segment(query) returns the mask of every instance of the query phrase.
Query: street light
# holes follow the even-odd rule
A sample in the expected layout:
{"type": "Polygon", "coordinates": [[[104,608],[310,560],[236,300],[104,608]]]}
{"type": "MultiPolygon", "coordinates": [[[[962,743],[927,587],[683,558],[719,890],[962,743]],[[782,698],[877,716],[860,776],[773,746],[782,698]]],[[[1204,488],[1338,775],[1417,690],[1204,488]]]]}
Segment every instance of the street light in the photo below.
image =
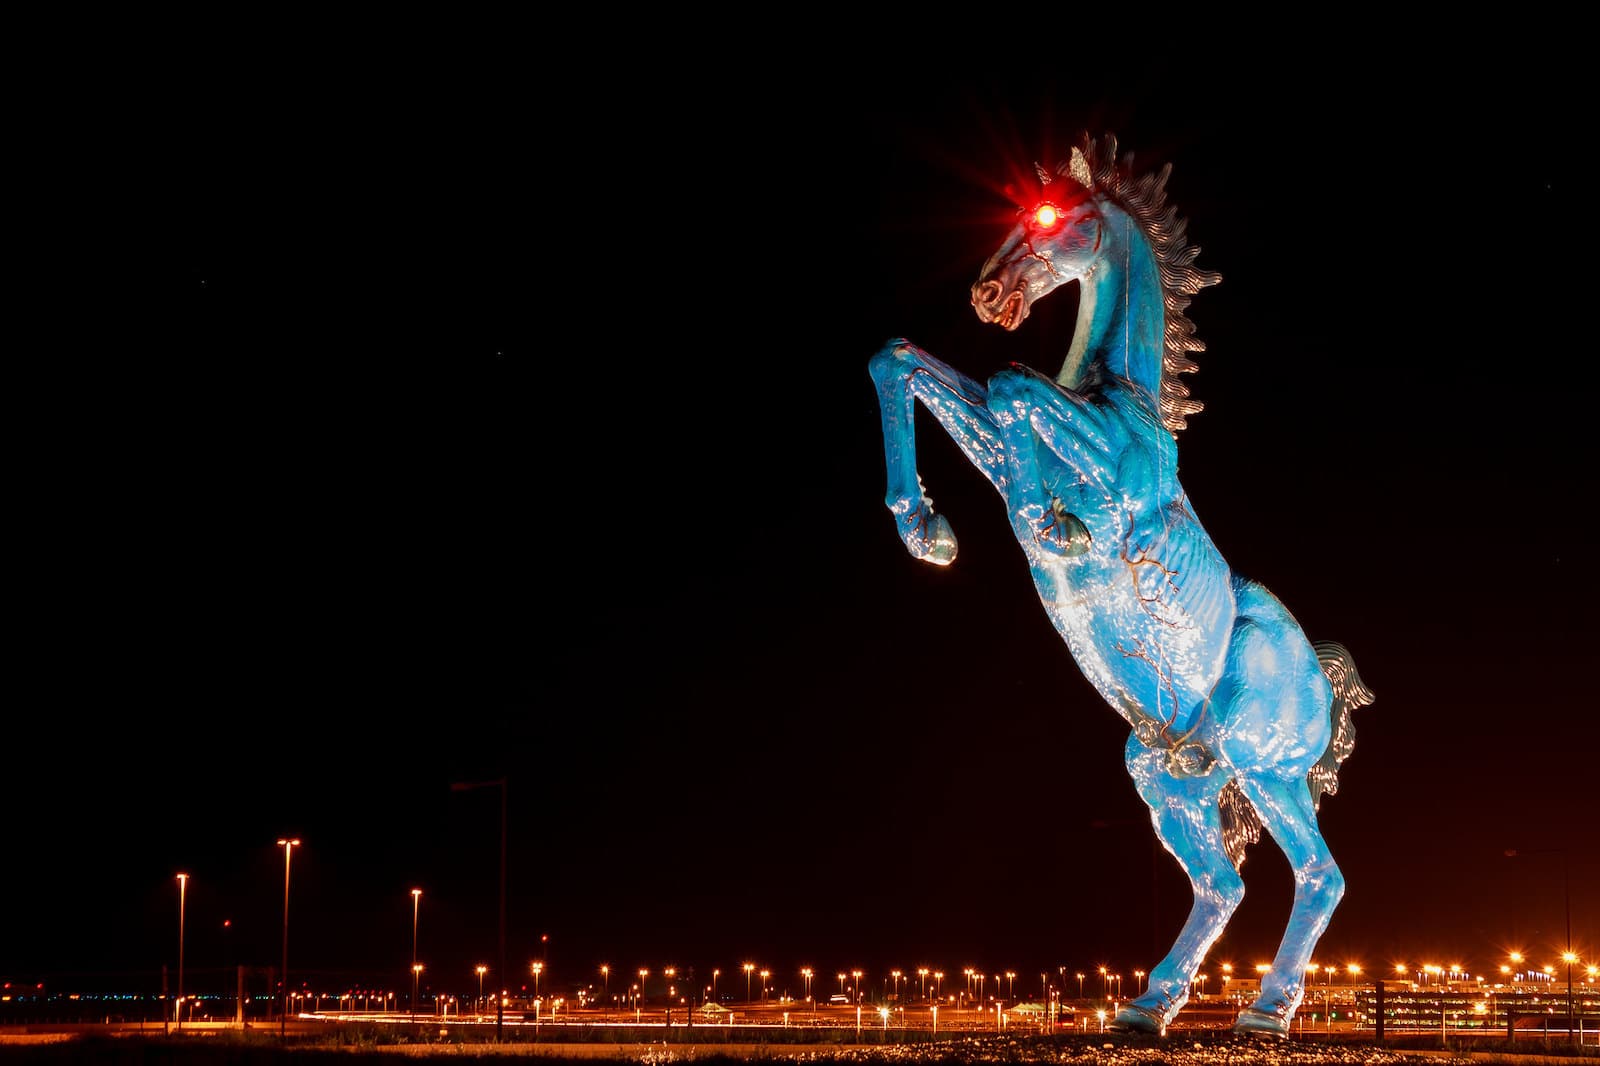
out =
{"type": "Polygon", "coordinates": [[[415,1020],[415,1011],[416,1001],[418,997],[420,974],[424,968],[422,964],[413,962],[412,969],[411,1017],[413,1023],[415,1020]]]}
{"type": "Polygon", "coordinates": [[[850,971],[854,981],[854,997],[856,1002],[860,1003],[860,989],[859,985],[862,974],[860,969],[850,971]]]}
{"type": "Polygon", "coordinates": [[[484,977],[487,971],[487,966],[480,964],[475,967],[475,971],[478,978],[478,990],[477,1009],[475,1013],[481,1014],[482,1010],[483,982],[484,977]]]}
{"type": "Polygon", "coordinates": [[[290,876],[292,848],[301,844],[298,838],[279,838],[276,844],[284,848],[285,860],[282,935],[281,975],[283,986],[283,1001],[280,1016],[280,1039],[286,1038],[286,1018],[289,1007],[289,988],[287,966],[288,925],[290,876]]]}
{"type": "Polygon", "coordinates": [[[177,1024],[180,1031],[182,1026],[181,1008],[183,1001],[184,954],[184,930],[186,883],[189,875],[179,872],[176,876],[180,887],[178,972],[177,983],[177,998],[175,1006],[177,1014],[177,1024]]]}
{"type": "Polygon", "coordinates": [[[763,981],[762,990],[762,1000],[765,1001],[767,997],[767,982],[770,975],[770,971],[763,969],[759,975],[763,981]]]}
{"type": "Polygon", "coordinates": [[[603,979],[603,990],[604,994],[608,999],[609,993],[609,975],[610,969],[608,964],[602,964],[599,969],[603,979]]]}
{"type": "Polygon", "coordinates": [[[1133,970],[1136,979],[1138,991],[1142,994],[1144,989],[1143,980],[1146,975],[1145,971],[1139,970],[1133,970]]]}
{"type": "Polygon", "coordinates": [[[894,998],[897,1003],[899,1002],[898,984],[902,976],[902,971],[897,969],[891,971],[891,976],[893,980],[894,994],[894,998]]]}
{"type": "Polygon", "coordinates": [[[926,980],[930,972],[928,968],[922,967],[917,970],[920,979],[919,986],[919,997],[922,1001],[926,1001],[926,980]]]}
{"type": "Polygon", "coordinates": [[[751,975],[755,968],[754,964],[747,962],[742,966],[747,978],[747,993],[746,1002],[750,1002],[752,998],[750,990],[750,985],[751,975]]]}
{"type": "Polygon", "coordinates": [[[1081,972],[1076,972],[1075,975],[1080,985],[1080,994],[1079,999],[1081,1000],[1085,998],[1084,988],[1085,974],[1081,972]]]}
{"type": "MultiPolygon", "coordinates": [[[[1569,949],[1562,954],[1562,960],[1566,963],[1567,979],[1568,1023],[1569,1039],[1573,1031],[1573,1020],[1574,1016],[1573,1003],[1572,968],[1573,964],[1579,961],[1579,957],[1569,949]]],[[[1570,930],[1568,936],[1570,946],[1570,930]]]]}
{"type": "Polygon", "coordinates": [[[712,992],[712,998],[713,1002],[717,1002],[717,994],[716,987],[718,978],[720,975],[720,969],[713,969],[713,979],[711,988],[712,992]]]}
{"type": "Polygon", "coordinates": [[[1507,858],[1514,858],[1521,854],[1561,853],[1563,860],[1563,877],[1566,944],[1563,957],[1568,963],[1567,1028],[1569,1035],[1569,1041],[1575,1041],[1573,992],[1571,978],[1571,962],[1576,960],[1572,947],[1570,907],[1570,853],[1566,847],[1535,849],[1520,853],[1515,848],[1504,851],[1507,858]]]}
{"type": "MultiPolygon", "coordinates": [[[[535,999],[539,998],[538,986],[543,967],[543,961],[535,961],[531,963],[531,971],[534,978],[535,990],[535,999]]],[[[642,976],[645,971],[641,971],[642,976]]]]}
{"type": "Polygon", "coordinates": [[[813,971],[810,967],[802,968],[800,972],[803,978],[804,986],[804,997],[806,1001],[810,1001],[811,997],[811,983],[813,975],[813,971]]]}
{"type": "Polygon", "coordinates": [[[1014,982],[1016,975],[1013,971],[1006,971],[1005,974],[1008,984],[1008,989],[1007,1000],[1009,1001],[1013,998],[1014,990],[1014,982]]]}
{"type": "MultiPolygon", "coordinates": [[[[498,975],[502,981],[507,973],[506,952],[506,872],[507,782],[505,776],[497,779],[478,782],[456,782],[451,784],[451,791],[467,791],[487,787],[498,787],[500,794],[499,917],[498,975]]],[[[501,1040],[503,1032],[503,1014],[506,996],[504,988],[497,994],[496,1043],[501,1040]]]]}
{"type": "MultiPolygon", "coordinates": [[[[413,898],[413,919],[412,968],[414,976],[418,971],[417,960],[417,938],[419,907],[422,890],[418,888],[414,888],[410,891],[413,898]]],[[[412,1022],[415,1022],[416,1010],[416,985],[414,977],[413,986],[413,992],[410,1010],[412,1022]]]]}

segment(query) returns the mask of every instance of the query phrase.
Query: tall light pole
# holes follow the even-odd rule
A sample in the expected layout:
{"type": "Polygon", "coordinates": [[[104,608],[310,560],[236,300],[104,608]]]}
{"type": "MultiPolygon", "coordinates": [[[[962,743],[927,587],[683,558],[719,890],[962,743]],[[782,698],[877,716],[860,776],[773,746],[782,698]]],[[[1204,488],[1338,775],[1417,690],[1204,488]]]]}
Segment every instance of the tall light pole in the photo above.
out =
{"type": "Polygon", "coordinates": [[[599,969],[603,979],[603,997],[609,998],[609,976],[610,968],[608,964],[602,964],[599,969]]]}
{"type": "Polygon", "coordinates": [[[1076,972],[1075,975],[1080,985],[1080,993],[1079,1000],[1085,999],[1084,988],[1085,974],[1081,972],[1076,972]]]}
{"type": "MultiPolygon", "coordinates": [[[[497,979],[503,983],[506,978],[506,929],[507,779],[503,777],[495,779],[477,782],[455,782],[450,786],[452,791],[466,791],[488,787],[498,787],[500,794],[499,897],[499,934],[497,979]]],[[[504,1003],[508,989],[501,987],[496,996],[496,1042],[500,1042],[503,1035],[504,1003]]]]}
{"type": "Polygon", "coordinates": [[[810,967],[802,968],[800,972],[804,981],[804,997],[806,1001],[810,1001],[811,997],[811,983],[814,971],[810,967]]]}
{"type": "Polygon", "coordinates": [[[860,989],[859,985],[862,971],[857,969],[850,972],[854,981],[854,997],[856,1002],[860,1003],[860,989]]]}
{"type": "Polygon", "coordinates": [[[482,1009],[483,981],[485,975],[487,971],[487,966],[479,964],[474,968],[478,978],[478,992],[477,1009],[475,1013],[481,1014],[482,1009]]]}
{"type": "Polygon", "coordinates": [[[1576,1034],[1574,1028],[1574,1005],[1571,975],[1571,964],[1578,959],[1572,949],[1570,914],[1570,855],[1567,847],[1533,849],[1526,852],[1520,852],[1516,849],[1506,849],[1505,854],[1507,858],[1514,858],[1521,854],[1561,853],[1563,860],[1563,875],[1565,930],[1566,947],[1562,957],[1567,963],[1568,992],[1567,999],[1567,1028],[1569,1035],[1569,1041],[1576,1041],[1576,1034]]]}
{"type": "Polygon", "coordinates": [[[894,998],[897,1003],[899,1002],[898,985],[903,973],[897,969],[890,972],[894,983],[894,998]]]}
{"type": "Polygon", "coordinates": [[[411,893],[413,900],[413,929],[411,963],[413,975],[413,989],[410,1007],[411,1022],[415,1023],[417,989],[416,974],[419,973],[417,961],[417,935],[421,888],[412,888],[411,893]]]}
{"type": "Polygon", "coordinates": [[[412,969],[411,1017],[413,1022],[415,1021],[415,1003],[419,993],[419,989],[420,975],[424,968],[422,964],[413,962],[412,969]]]}
{"type": "MultiPolygon", "coordinates": [[[[184,894],[189,886],[189,874],[178,874],[178,1006],[178,1029],[184,1028],[184,894]]],[[[1572,967],[1566,967],[1566,974],[1570,979],[1572,967]]]]}
{"type": "Polygon", "coordinates": [[[720,968],[714,968],[713,972],[712,993],[712,998],[713,1002],[717,1002],[717,982],[720,975],[720,968]]]}
{"type": "Polygon", "coordinates": [[[753,963],[748,963],[743,964],[743,969],[746,975],[747,981],[747,1002],[751,1001],[750,985],[751,975],[755,968],[753,963]]]}
{"type": "Polygon", "coordinates": [[[287,955],[290,877],[292,848],[301,844],[298,838],[279,838],[276,844],[284,848],[285,860],[282,935],[281,977],[283,988],[283,1000],[280,1015],[280,1040],[286,1036],[286,1018],[289,1002],[289,988],[287,968],[287,955]]]}
{"type": "Polygon", "coordinates": [[[917,971],[919,978],[919,997],[922,1001],[926,1001],[926,980],[930,972],[928,968],[924,967],[920,967],[917,971]]]}

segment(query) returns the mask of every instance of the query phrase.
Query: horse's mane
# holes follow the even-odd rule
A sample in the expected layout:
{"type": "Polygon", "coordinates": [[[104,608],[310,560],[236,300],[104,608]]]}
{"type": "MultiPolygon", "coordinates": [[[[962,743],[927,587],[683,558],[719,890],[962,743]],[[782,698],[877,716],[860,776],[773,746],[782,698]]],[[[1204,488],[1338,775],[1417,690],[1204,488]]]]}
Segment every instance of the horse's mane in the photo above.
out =
{"type": "Polygon", "coordinates": [[[1057,169],[1059,174],[1114,202],[1134,220],[1150,245],[1157,261],[1165,311],[1165,332],[1159,406],[1164,425],[1174,433],[1187,427],[1186,416],[1199,412],[1204,405],[1193,399],[1178,374],[1195,372],[1199,367],[1187,354],[1204,350],[1205,344],[1194,336],[1194,325],[1183,313],[1199,289],[1219,283],[1222,275],[1193,266],[1201,248],[1187,245],[1186,220],[1178,218],[1176,207],[1167,205],[1165,185],[1172,167],[1166,163],[1157,172],[1134,177],[1132,152],[1118,158],[1116,136],[1107,133],[1097,144],[1086,132],[1072,158],[1057,169]]]}

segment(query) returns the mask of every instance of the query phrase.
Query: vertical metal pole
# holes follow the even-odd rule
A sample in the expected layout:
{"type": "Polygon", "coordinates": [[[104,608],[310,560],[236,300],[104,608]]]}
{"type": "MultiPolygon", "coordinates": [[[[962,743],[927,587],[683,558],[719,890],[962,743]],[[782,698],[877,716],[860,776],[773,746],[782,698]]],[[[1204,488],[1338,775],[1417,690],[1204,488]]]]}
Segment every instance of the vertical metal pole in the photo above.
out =
{"type": "MultiPolygon", "coordinates": [[[[184,1026],[184,890],[189,887],[189,874],[178,874],[178,1003],[174,1009],[178,1014],[178,1026],[180,1032],[184,1026]]],[[[1566,967],[1566,975],[1570,978],[1574,968],[1566,967]]]]}
{"type": "MultiPolygon", "coordinates": [[[[499,951],[500,981],[505,981],[506,967],[506,874],[507,852],[507,781],[503,778],[499,780],[501,795],[499,906],[499,951]]],[[[503,1033],[504,996],[497,994],[496,1041],[500,1043],[503,1033]]]]}
{"type": "Polygon", "coordinates": [[[1570,1042],[1574,1039],[1573,1024],[1573,876],[1573,856],[1568,848],[1562,848],[1562,899],[1566,906],[1566,1038],[1570,1042]]]}

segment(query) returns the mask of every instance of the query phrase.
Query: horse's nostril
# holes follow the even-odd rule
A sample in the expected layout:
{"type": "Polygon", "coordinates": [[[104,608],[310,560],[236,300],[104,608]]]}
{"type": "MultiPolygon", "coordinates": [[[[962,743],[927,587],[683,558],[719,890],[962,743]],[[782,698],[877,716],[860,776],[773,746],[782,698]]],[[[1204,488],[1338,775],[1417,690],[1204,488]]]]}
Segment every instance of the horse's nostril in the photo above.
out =
{"type": "Polygon", "coordinates": [[[990,280],[973,285],[971,298],[974,306],[990,306],[1000,301],[1004,288],[998,280],[990,280]]]}

